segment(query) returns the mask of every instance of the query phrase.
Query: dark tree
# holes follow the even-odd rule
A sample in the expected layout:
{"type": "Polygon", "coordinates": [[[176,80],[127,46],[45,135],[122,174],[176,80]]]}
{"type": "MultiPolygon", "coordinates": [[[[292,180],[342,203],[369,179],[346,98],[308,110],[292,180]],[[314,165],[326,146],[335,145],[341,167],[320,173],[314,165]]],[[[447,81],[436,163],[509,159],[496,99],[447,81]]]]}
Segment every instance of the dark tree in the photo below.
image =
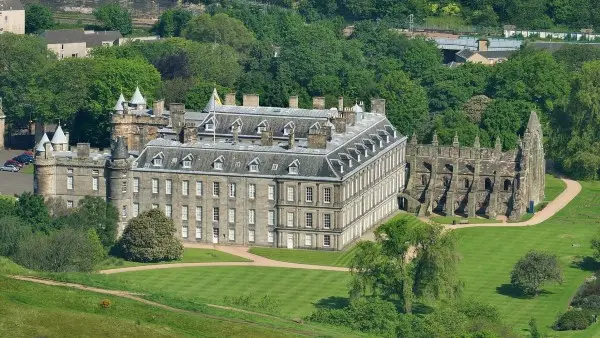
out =
{"type": "Polygon", "coordinates": [[[132,20],[130,14],[127,10],[122,8],[119,4],[115,3],[103,5],[96,9],[95,9],[93,13],[96,19],[102,23],[104,29],[109,30],[118,30],[124,35],[130,34],[132,31],[132,20]]]}
{"type": "Polygon", "coordinates": [[[49,8],[40,4],[32,4],[27,6],[25,12],[25,32],[29,34],[39,33],[47,29],[51,29],[55,24],[54,20],[53,15],[49,8]]]}
{"type": "Polygon", "coordinates": [[[23,192],[18,198],[15,215],[20,218],[25,222],[33,226],[34,230],[37,231],[50,232],[50,225],[51,221],[47,206],[46,205],[43,196],[39,195],[35,195],[30,192],[23,192]]]}
{"type": "Polygon", "coordinates": [[[109,248],[115,244],[117,235],[119,215],[117,210],[112,204],[108,203],[103,199],[99,197],[86,196],[78,202],[78,207],[73,213],[66,217],[65,221],[73,227],[87,229],[93,229],[98,235],[104,247],[109,248]]]}
{"type": "Polygon", "coordinates": [[[547,282],[555,282],[561,284],[563,280],[562,271],[558,257],[552,254],[535,251],[530,251],[516,263],[511,274],[511,285],[519,290],[524,294],[534,296],[540,293],[542,285],[547,282]]]}

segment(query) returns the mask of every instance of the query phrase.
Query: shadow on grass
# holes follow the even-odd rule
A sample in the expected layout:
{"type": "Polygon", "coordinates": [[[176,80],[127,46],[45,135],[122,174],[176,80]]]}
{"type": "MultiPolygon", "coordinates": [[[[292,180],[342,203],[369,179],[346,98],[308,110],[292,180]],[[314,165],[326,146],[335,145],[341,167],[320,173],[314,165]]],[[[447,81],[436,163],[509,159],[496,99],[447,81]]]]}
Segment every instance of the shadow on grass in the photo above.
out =
{"type": "Polygon", "coordinates": [[[534,295],[523,294],[521,290],[517,288],[516,288],[510,284],[502,284],[502,285],[496,288],[496,292],[499,294],[511,297],[511,298],[524,299],[531,299],[537,297],[535,296],[554,294],[554,293],[549,291],[543,290],[541,290],[538,294],[534,295]]]}
{"type": "Polygon", "coordinates": [[[349,305],[350,301],[350,299],[346,297],[331,296],[331,297],[324,298],[313,304],[316,308],[333,309],[340,309],[345,307],[349,305]]]}
{"type": "Polygon", "coordinates": [[[570,267],[575,268],[582,269],[580,270],[586,271],[595,272],[600,270],[600,263],[596,261],[593,257],[588,256],[581,258],[582,257],[577,257],[570,265],[570,267]]]}

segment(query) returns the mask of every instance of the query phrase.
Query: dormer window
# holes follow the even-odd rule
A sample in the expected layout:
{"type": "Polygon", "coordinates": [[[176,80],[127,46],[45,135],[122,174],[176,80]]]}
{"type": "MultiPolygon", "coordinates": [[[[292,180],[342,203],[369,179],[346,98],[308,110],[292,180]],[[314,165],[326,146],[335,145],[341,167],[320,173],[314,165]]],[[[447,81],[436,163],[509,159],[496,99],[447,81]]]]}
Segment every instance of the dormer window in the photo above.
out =
{"type": "Polygon", "coordinates": [[[252,172],[258,172],[259,170],[259,162],[258,158],[254,158],[253,160],[249,162],[248,167],[249,165],[249,171],[252,172]]]}
{"type": "Polygon", "coordinates": [[[288,122],[284,127],[284,135],[289,135],[295,128],[295,124],[292,122],[288,122]]]}
{"type": "Polygon", "coordinates": [[[257,126],[257,133],[260,134],[265,131],[266,131],[269,125],[267,120],[262,120],[257,126]]]}
{"type": "Polygon", "coordinates": [[[224,158],[223,156],[219,156],[213,163],[213,168],[216,170],[223,170],[223,166],[224,158]]]}
{"type": "Polygon", "coordinates": [[[296,175],[299,173],[298,166],[299,168],[299,161],[300,160],[296,159],[288,166],[288,170],[289,174],[296,175]]]}
{"type": "Polygon", "coordinates": [[[238,117],[231,125],[231,132],[238,131],[236,132],[240,133],[242,128],[242,123],[240,119],[238,117]]]}
{"type": "Polygon", "coordinates": [[[213,123],[207,123],[205,126],[205,130],[208,131],[214,131],[215,129],[215,127],[213,123]]]}
{"type": "Polygon", "coordinates": [[[266,127],[259,126],[257,129],[257,133],[260,134],[265,131],[266,127]]]}
{"type": "Polygon", "coordinates": [[[272,167],[273,172],[274,171],[278,170],[278,164],[273,164],[272,167]]]}
{"type": "Polygon", "coordinates": [[[258,165],[256,164],[251,164],[249,169],[250,169],[251,172],[258,172],[258,165]]]}
{"type": "Polygon", "coordinates": [[[152,159],[152,162],[153,166],[162,166],[163,164],[163,158],[164,156],[162,152],[158,154],[152,159]]]}
{"type": "Polygon", "coordinates": [[[183,168],[191,168],[192,159],[192,155],[190,154],[188,155],[182,159],[182,164],[183,168]]]}

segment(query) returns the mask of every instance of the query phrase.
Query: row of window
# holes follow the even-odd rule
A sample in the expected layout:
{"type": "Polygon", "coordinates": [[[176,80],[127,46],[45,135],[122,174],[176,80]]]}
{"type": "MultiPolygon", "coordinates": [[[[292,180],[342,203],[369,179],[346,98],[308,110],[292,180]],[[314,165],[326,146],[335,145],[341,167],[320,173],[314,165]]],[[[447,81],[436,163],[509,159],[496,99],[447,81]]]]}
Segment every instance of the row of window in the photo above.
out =
{"type": "MultiPolygon", "coordinates": [[[[305,213],[305,220],[304,227],[308,228],[312,228],[314,225],[314,213],[310,212],[305,213]]],[[[323,229],[331,229],[332,225],[332,214],[323,214],[323,229]]],[[[294,227],[295,221],[295,212],[287,212],[286,221],[286,227],[294,227]]]]}
{"type": "MultiPolygon", "coordinates": [[[[195,186],[195,196],[203,196],[204,192],[204,185],[202,181],[196,181],[195,186]]],[[[228,196],[232,198],[237,197],[237,183],[230,183],[228,186],[228,196]]],[[[221,186],[220,182],[212,182],[212,196],[216,197],[220,196],[221,190],[221,186]]],[[[183,196],[188,196],[190,192],[189,190],[190,182],[185,180],[181,182],[181,192],[183,196]]],[[[165,195],[171,195],[173,191],[172,183],[172,179],[165,179],[165,195]]],[[[252,199],[256,198],[256,184],[248,184],[248,198],[252,199]]],[[[159,181],[157,178],[153,178],[151,182],[152,194],[159,194],[159,181]]],[[[275,187],[269,184],[268,189],[268,200],[274,200],[275,196],[275,187]]],[[[134,178],[133,183],[133,193],[139,193],[140,182],[140,178],[134,178]]]]}
{"type": "Polygon", "coordinates": [[[367,187],[368,187],[380,178],[384,177],[390,170],[394,170],[404,162],[405,148],[401,147],[394,151],[389,152],[380,159],[367,167],[356,175],[344,185],[343,194],[346,199],[351,197],[363,191],[367,187]]]}
{"type": "MultiPolygon", "coordinates": [[[[330,187],[327,187],[323,189],[323,199],[322,199],[324,203],[331,203],[332,201],[332,191],[330,187]]],[[[295,200],[295,187],[289,186],[287,188],[286,200],[289,202],[294,202],[295,200]]],[[[313,187],[305,187],[305,202],[313,202],[313,191],[314,191],[313,187]]]]}
{"type": "MultiPolygon", "coordinates": [[[[254,229],[248,229],[248,241],[252,243],[255,242],[256,233],[254,229]]],[[[185,239],[189,238],[189,230],[188,226],[183,225],[181,231],[181,236],[185,239]]],[[[195,226],[195,239],[202,239],[202,226],[195,226]]],[[[235,229],[228,229],[228,241],[235,241],[235,229]]],[[[267,243],[273,243],[274,239],[274,232],[269,231],[267,237],[267,243]]],[[[216,232],[213,228],[214,233],[212,234],[218,236],[218,228],[216,232]]]]}
{"type": "MultiPolygon", "coordinates": [[[[267,225],[271,226],[275,225],[275,210],[267,210],[267,225]]],[[[248,209],[248,223],[253,226],[256,222],[256,209],[248,209]]],[[[181,221],[189,221],[189,206],[183,205],[181,208],[181,221]]],[[[203,215],[203,206],[195,206],[195,219],[197,222],[201,222],[203,215]]],[[[212,211],[212,220],[217,223],[220,219],[220,207],[214,207],[212,211]]],[[[235,223],[236,219],[236,209],[230,208],[228,211],[228,219],[229,223],[235,223]]],[[[164,212],[166,216],[172,218],[173,214],[172,205],[168,204],[165,207],[164,212]]],[[[133,217],[137,217],[140,211],[140,207],[139,203],[133,203],[133,217]]],[[[159,204],[152,204],[152,209],[159,209],[159,204]]]]}

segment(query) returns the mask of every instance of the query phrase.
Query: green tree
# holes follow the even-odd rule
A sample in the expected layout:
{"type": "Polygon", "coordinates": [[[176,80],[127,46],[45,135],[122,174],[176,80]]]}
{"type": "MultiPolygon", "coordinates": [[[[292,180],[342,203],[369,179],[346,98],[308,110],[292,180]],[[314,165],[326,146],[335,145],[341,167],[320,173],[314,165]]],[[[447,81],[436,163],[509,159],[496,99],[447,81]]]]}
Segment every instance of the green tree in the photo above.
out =
{"type": "Polygon", "coordinates": [[[99,238],[102,244],[105,248],[110,248],[115,244],[117,237],[119,214],[116,208],[112,204],[108,203],[102,198],[98,197],[86,196],[79,201],[76,210],[66,217],[65,222],[73,227],[84,229],[93,229],[99,238]]]}
{"type": "Polygon", "coordinates": [[[591,243],[591,247],[593,250],[594,258],[597,258],[595,259],[600,260],[600,231],[592,238],[591,243]]]}
{"type": "Polygon", "coordinates": [[[511,274],[511,285],[526,295],[534,296],[540,293],[542,285],[548,282],[562,283],[563,279],[562,274],[562,269],[558,257],[552,254],[536,251],[530,251],[516,263],[511,274]]]}
{"type": "Polygon", "coordinates": [[[50,232],[50,216],[46,205],[45,204],[43,196],[39,195],[35,195],[30,192],[24,192],[18,197],[18,201],[16,203],[16,210],[15,215],[27,223],[33,226],[34,230],[37,231],[50,232]]]}
{"type": "Polygon", "coordinates": [[[434,121],[434,129],[437,134],[440,144],[451,145],[454,140],[454,136],[458,136],[460,144],[463,146],[472,146],[477,135],[480,135],[480,143],[483,147],[490,144],[484,140],[483,145],[481,141],[483,133],[481,133],[478,126],[468,120],[467,116],[461,111],[447,110],[440,114],[436,114],[434,121]]]}
{"type": "Polygon", "coordinates": [[[32,234],[31,226],[19,218],[14,216],[7,216],[0,218],[0,256],[9,257],[16,253],[20,242],[32,234]]]}
{"type": "Polygon", "coordinates": [[[403,64],[403,70],[409,74],[411,78],[416,79],[421,78],[427,72],[431,72],[441,68],[442,66],[442,58],[441,53],[436,44],[431,40],[427,40],[423,38],[416,38],[409,41],[402,57],[401,60],[403,64]]]}
{"type": "Polygon", "coordinates": [[[55,24],[52,12],[49,8],[40,4],[31,4],[26,7],[25,14],[25,33],[32,34],[39,33],[47,29],[51,29],[55,24]]]}
{"type": "Polygon", "coordinates": [[[176,37],[181,36],[183,29],[192,18],[193,14],[191,11],[185,9],[179,8],[175,8],[173,9],[169,9],[163,12],[160,17],[159,21],[154,29],[156,33],[163,37],[176,37]]]}
{"type": "Polygon", "coordinates": [[[176,230],[172,219],[167,217],[160,210],[154,209],[143,213],[129,221],[119,241],[119,250],[122,257],[130,261],[147,262],[155,262],[181,259],[183,252],[183,247],[179,239],[175,236],[176,230]]]}
{"type": "Polygon", "coordinates": [[[583,44],[566,44],[566,45],[553,53],[553,57],[569,71],[579,71],[585,62],[592,61],[600,59],[600,49],[594,46],[583,44]]]}
{"type": "Polygon", "coordinates": [[[182,35],[186,38],[191,40],[203,42],[218,43],[230,46],[239,51],[245,51],[252,43],[254,39],[252,32],[248,30],[240,20],[228,16],[227,14],[221,13],[212,16],[208,14],[204,14],[194,17],[188,21],[182,35]]]}
{"type": "Polygon", "coordinates": [[[14,216],[16,212],[16,200],[12,197],[4,196],[0,196],[0,218],[7,216],[14,216]]]}
{"type": "Polygon", "coordinates": [[[538,328],[536,319],[532,317],[528,323],[530,336],[532,338],[540,338],[542,337],[540,332],[538,328]]]}
{"type": "Polygon", "coordinates": [[[523,135],[530,114],[535,108],[531,103],[524,101],[499,99],[492,102],[487,108],[483,114],[481,124],[482,128],[486,130],[491,138],[490,142],[492,145],[496,138],[500,137],[504,150],[515,149],[518,147],[519,135],[523,135]]]}
{"type": "Polygon", "coordinates": [[[127,10],[122,8],[119,4],[115,3],[109,3],[101,6],[94,10],[93,14],[96,19],[102,23],[104,29],[109,30],[118,30],[124,35],[130,34],[132,31],[132,20],[130,14],[127,10]]]}
{"type": "Polygon", "coordinates": [[[426,224],[411,225],[406,219],[400,219],[396,218],[384,224],[375,231],[376,242],[360,242],[357,247],[357,252],[351,263],[351,270],[353,277],[350,293],[354,298],[370,294],[400,301],[405,312],[409,314],[412,310],[412,304],[415,299],[433,299],[454,298],[460,294],[461,284],[458,279],[456,269],[458,261],[458,256],[456,252],[456,241],[452,233],[444,232],[442,227],[436,225],[426,224]]]}

